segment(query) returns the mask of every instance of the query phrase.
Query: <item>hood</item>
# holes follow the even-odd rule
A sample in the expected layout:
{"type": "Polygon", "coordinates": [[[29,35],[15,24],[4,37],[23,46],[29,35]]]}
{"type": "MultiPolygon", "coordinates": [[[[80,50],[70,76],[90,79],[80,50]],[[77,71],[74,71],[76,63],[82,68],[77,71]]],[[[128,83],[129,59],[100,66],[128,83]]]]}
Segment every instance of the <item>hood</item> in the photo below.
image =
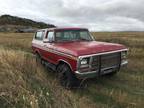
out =
{"type": "Polygon", "coordinates": [[[93,54],[101,53],[106,52],[118,50],[125,49],[126,47],[122,45],[118,44],[104,42],[92,41],[77,41],[73,42],[68,42],[58,43],[54,44],[54,46],[55,50],[65,53],[78,57],[76,56],[79,56],[93,54]]]}

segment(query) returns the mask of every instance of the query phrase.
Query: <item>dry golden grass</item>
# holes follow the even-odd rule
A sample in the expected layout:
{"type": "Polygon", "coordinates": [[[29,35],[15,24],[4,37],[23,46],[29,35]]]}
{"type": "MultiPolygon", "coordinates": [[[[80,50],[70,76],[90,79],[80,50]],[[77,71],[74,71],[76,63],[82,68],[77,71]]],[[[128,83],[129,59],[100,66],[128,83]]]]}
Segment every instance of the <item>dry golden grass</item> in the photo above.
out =
{"type": "Polygon", "coordinates": [[[34,34],[32,33],[22,33],[24,34],[18,33],[0,33],[0,45],[1,45],[6,48],[8,49],[9,47],[9,49],[20,50],[24,51],[31,52],[31,44],[32,38],[34,34]]]}
{"type": "Polygon", "coordinates": [[[144,104],[143,102],[144,98],[144,39],[143,32],[121,32],[117,33],[92,33],[96,39],[96,40],[103,41],[121,43],[126,44],[129,48],[129,63],[127,68],[122,70],[116,75],[112,77],[105,77],[88,80],[86,83],[88,83],[88,87],[84,89],[66,90],[62,87],[60,85],[53,72],[36,63],[35,58],[31,53],[31,42],[33,34],[23,33],[25,34],[15,33],[0,33],[0,107],[5,108],[9,107],[26,108],[143,108],[144,104]]]}
{"type": "MultiPolygon", "coordinates": [[[[43,70],[41,67],[36,64],[35,60],[31,54],[19,51],[9,50],[4,49],[0,49],[0,96],[3,101],[3,103],[5,107],[9,106],[14,107],[14,106],[19,107],[24,107],[33,106],[33,108],[34,108],[38,107],[37,102],[38,98],[36,92],[38,92],[38,91],[34,89],[32,91],[32,89],[34,85],[36,86],[39,84],[33,84],[36,83],[40,83],[44,84],[46,78],[44,77],[45,75],[46,74],[42,72],[43,70]]],[[[40,86],[41,85],[37,86],[40,87],[40,86]]]]}

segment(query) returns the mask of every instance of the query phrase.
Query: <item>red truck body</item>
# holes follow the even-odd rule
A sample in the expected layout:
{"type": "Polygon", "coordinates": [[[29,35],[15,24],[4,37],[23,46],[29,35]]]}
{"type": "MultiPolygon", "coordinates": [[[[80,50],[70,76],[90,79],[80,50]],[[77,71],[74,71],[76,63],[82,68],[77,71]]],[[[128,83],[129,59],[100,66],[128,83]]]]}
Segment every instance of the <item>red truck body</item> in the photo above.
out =
{"type": "MultiPolygon", "coordinates": [[[[122,54],[123,52],[125,53],[127,52],[127,48],[124,45],[111,43],[94,41],[95,40],[89,41],[78,40],[76,41],[69,41],[59,42],[54,40],[56,40],[55,36],[57,31],[58,32],[70,30],[74,30],[73,31],[77,30],[81,30],[88,31],[87,29],[83,28],[52,28],[50,29],[46,29],[38,30],[34,37],[33,41],[32,42],[32,47],[33,51],[35,54],[39,54],[41,58],[48,62],[53,64],[56,66],[57,66],[62,62],[68,65],[73,73],[79,78],[83,78],[87,77],[87,78],[96,76],[97,74],[95,73],[102,73],[99,71],[108,71],[105,73],[108,73],[114,71],[115,71],[115,67],[113,70],[113,66],[114,62],[111,66],[108,62],[113,62],[113,58],[114,59],[116,59],[116,57],[111,57],[113,54],[117,54],[117,62],[118,61],[116,70],[119,70],[121,66],[127,64],[127,60],[123,61],[121,56],[124,54],[122,54]],[[97,67],[94,67],[94,68],[90,65],[86,69],[85,67],[80,70],[79,63],[80,65],[80,60],[84,58],[88,59],[89,65],[91,61],[91,59],[95,57],[97,57],[97,67]],[[48,39],[51,35],[48,33],[52,32],[53,36],[53,40],[52,41],[48,41],[48,39]],[[106,61],[105,58],[106,54],[107,55],[111,58],[106,61]],[[40,38],[36,39],[36,35],[40,38]],[[38,35],[41,34],[41,37],[38,35]],[[104,60],[105,62],[101,61],[104,60]],[[103,66],[103,70],[102,68],[103,66]]],[[[82,63],[85,63],[87,61],[82,61],[82,63]]],[[[116,61],[116,60],[114,61],[115,63],[116,61]]]]}

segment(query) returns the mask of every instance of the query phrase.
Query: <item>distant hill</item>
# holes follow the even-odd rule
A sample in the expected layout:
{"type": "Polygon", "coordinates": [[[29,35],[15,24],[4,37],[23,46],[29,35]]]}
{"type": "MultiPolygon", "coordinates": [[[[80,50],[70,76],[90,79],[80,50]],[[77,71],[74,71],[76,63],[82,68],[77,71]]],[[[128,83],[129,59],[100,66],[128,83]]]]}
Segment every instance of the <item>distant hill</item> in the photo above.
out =
{"type": "Polygon", "coordinates": [[[5,31],[3,32],[8,31],[18,31],[22,29],[37,29],[42,28],[40,29],[45,28],[51,28],[56,26],[52,24],[47,24],[43,22],[37,22],[30,19],[22,18],[14,16],[8,15],[3,15],[1,16],[0,17],[0,31],[5,31]]]}
{"type": "Polygon", "coordinates": [[[0,16],[0,25],[19,25],[26,26],[30,26],[38,28],[48,28],[55,27],[55,26],[51,24],[47,24],[42,22],[37,22],[29,19],[23,18],[18,17],[9,15],[4,15],[0,16]]]}

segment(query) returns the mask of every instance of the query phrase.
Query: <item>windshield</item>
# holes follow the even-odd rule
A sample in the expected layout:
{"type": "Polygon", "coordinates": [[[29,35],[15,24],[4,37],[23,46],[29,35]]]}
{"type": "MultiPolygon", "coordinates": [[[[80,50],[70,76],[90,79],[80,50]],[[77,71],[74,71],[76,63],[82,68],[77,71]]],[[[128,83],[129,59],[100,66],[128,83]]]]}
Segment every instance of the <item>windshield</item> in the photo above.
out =
{"type": "Polygon", "coordinates": [[[70,41],[92,41],[92,39],[88,31],[86,30],[65,30],[61,31],[56,31],[56,37],[55,38],[57,42],[70,41]]]}

